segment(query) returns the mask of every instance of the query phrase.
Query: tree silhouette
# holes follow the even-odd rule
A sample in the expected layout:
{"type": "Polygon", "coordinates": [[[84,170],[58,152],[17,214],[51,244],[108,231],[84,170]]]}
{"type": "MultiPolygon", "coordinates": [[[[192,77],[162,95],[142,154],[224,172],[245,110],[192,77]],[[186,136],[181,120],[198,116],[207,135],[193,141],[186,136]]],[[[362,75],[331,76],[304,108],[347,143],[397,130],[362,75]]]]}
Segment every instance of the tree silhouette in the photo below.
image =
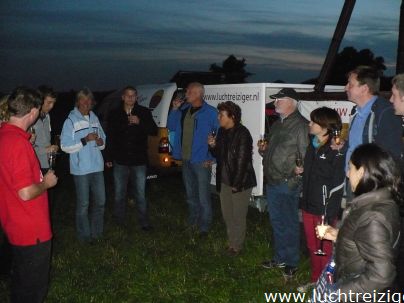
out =
{"type": "Polygon", "coordinates": [[[215,63],[210,66],[210,71],[216,73],[222,73],[226,76],[224,82],[229,84],[240,83],[246,83],[246,78],[252,74],[245,70],[246,64],[245,58],[237,59],[234,55],[230,55],[228,58],[223,61],[222,66],[219,66],[215,63]]]}
{"type": "MultiPolygon", "coordinates": [[[[345,85],[347,80],[346,78],[346,74],[358,66],[363,65],[371,66],[379,71],[381,78],[386,68],[384,62],[384,58],[380,56],[376,57],[373,52],[369,49],[363,49],[359,51],[352,47],[345,47],[341,52],[337,54],[336,58],[330,73],[329,78],[326,82],[326,84],[341,85],[345,85]]],[[[316,78],[305,81],[304,83],[317,83],[317,78],[316,78]]]]}

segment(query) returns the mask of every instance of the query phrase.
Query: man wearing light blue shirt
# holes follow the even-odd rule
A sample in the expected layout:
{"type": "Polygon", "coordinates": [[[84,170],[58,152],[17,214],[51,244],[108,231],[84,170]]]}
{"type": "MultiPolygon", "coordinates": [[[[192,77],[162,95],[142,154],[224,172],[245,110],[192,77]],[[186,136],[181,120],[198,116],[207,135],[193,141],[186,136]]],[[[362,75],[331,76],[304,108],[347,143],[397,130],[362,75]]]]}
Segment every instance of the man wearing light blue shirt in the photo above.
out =
{"type": "Polygon", "coordinates": [[[399,159],[401,151],[401,121],[394,113],[394,109],[388,101],[378,96],[380,84],[380,79],[378,71],[368,66],[359,66],[349,73],[348,82],[345,88],[349,100],[353,102],[357,105],[354,109],[352,114],[347,147],[346,160],[346,170],[352,153],[357,146],[367,143],[376,143],[391,154],[395,159],[399,159]]]}

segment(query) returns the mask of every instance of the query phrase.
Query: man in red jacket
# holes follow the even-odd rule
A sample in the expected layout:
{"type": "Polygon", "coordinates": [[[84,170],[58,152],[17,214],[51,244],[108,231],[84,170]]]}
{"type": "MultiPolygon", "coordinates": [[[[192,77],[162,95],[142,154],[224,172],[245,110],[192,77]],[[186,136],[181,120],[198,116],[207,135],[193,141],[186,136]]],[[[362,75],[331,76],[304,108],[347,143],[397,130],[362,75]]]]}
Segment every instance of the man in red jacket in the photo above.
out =
{"type": "Polygon", "coordinates": [[[49,215],[47,189],[56,185],[57,179],[52,170],[43,176],[40,169],[39,163],[29,139],[31,135],[25,131],[37,120],[42,102],[40,95],[37,91],[26,88],[17,88],[11,94],[8,100],[8,110],[10,114],[9,122],[3,123],[0,128],[0,219],[1,225],[11,245],[13,255],[11,285],[11,302],[43,302],[47,292],[48,285],[52,235],[49,215]]]}

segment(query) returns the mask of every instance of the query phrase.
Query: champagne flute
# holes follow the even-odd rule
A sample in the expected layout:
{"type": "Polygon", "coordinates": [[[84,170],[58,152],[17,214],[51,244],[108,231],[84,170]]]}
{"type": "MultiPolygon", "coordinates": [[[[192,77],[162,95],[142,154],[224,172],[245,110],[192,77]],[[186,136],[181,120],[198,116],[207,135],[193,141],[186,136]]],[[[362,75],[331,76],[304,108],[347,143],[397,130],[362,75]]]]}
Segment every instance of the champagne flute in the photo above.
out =
{"type": "Polygon", "coordinates": [[[53,170],[55,169],[56,159],[56,152],[54,151],[50,151],[48,154],[48,160],[49,166],[49,170],[53,170]]]}
{"type": "Polygon", "coordinates": [[[340,156],[344,155],[340,152],[341,138],[341,130],[338,128],[334,128],[333,131],[333,136],[335,143],[336,144],[338,148],[338,152],[336,156],[340,156]]]}
{"type": "Polygon", "coordinates": [[[321,237],[320,243],[320,247],[316,252],[315,250],[314,254],[320,256],[324,256],[328,255],[323,251],[323,239],[327,226],[325,220],[327,212],[327,189],[326,185],[323,185],[323,202],[324,212],[322,216],[321,217],[321,222],[319,222],[318,227],[319,236],[321,237]]]}
{"type": "MultiPolygon", "coordinates": [[[[296,155],[295,162],[297,167],[300,168],[304,167],[303,166],[303,160],[302,155],[299,150],[298,152],[297,150],[296,155]]],[[[298,174],[297,177],[300,178],[303,176],[300,174],[298,174]]]]}
{"type": "Polygon", "coordinates": [[[128,121],[128,125],[131,125],[130,119],[131,115],[131,109],[129,109],[129,111],[128,109],[126,113],[127,115],[128,121]]]}
{"type": "Polygon", "coordinates": [[[95,147],[98,147],[97,142],[98,137],[99,139],[99,129],[100,128],[96,127],[91,128],[93,129],[93,133],[96,135],[97,139],[95,141],[94,139],[95,147]]]}

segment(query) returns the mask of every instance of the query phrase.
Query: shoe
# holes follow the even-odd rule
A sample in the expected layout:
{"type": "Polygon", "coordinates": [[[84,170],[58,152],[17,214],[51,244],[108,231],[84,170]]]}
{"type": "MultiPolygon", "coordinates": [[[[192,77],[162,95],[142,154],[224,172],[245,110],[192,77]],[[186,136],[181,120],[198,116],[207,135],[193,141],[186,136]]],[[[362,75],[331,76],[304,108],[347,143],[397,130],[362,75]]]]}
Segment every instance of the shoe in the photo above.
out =
{"type": "Polygon", "coordinates": [[[286,265],[284,268],[283,276],[287,279],[289,279],[293,278],[295,274],[297,271],[297,267],[290,266],[286,265]]]}
{"type": "Polygon", "coordinates": [[[287,265],[284,263],[279,263],[273,260],[266,260],[268,261],[264,261],[261,263],[262,267],[266,268],[266,269],[283,268],[287,265]]]}
{"type": "Polygon", "coordinates": [[[231,247],[228,247],[226,250],[226,254],[231,257],[235,257],[239,255],[241,251],[240,249],[238,250],[231,247]]]}
{"type": "Polygon", "coordinates": [[[298,287],[297,286],[297,291],[301,293],[306,293],[316,285],[314,282],[310,282],[310,283],[305,284],[298,287]]]}

